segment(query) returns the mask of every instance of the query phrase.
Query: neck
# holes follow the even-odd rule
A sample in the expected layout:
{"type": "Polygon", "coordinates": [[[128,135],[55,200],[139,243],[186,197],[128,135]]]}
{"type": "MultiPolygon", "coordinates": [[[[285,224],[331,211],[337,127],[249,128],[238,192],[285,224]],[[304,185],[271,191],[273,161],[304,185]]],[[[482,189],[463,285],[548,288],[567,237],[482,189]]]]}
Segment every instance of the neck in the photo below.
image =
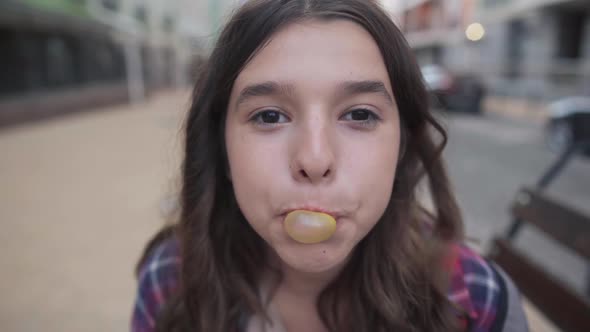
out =
{"type": "Polygon", "coordinates": [[[297,270],[286,264],[271,249],[270,262],[271,270],[265,275],[269,278],[262,282],[268,286],[262,288],[263,301],[269,304],[269,313],[273,322],[280,328],[275,331],[320,331],[325,332],[326,330],[317,310],[317,300],[320,294],[339,274],[348,260],[330,269],[319,272],[308,272],[297,270]],[[281,271],[281,279],[275,279],[276,274],[271,271],[281,271]]]}

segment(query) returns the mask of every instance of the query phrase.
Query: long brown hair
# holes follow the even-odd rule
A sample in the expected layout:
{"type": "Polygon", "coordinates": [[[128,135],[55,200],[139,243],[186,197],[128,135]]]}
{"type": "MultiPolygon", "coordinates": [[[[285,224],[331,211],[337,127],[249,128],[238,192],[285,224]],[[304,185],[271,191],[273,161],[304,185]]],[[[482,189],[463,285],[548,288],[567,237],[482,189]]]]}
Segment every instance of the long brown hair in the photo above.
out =
{"type": "Polygon", "coordinates": [[[447,300],[444,278],[447,274],[442,264],[447,244],[462,238],[462,224],[441,157],[446,141],[446,133],[429,112],[428,99],[418,66],[402,34],[390,19],[372,0],[257,0],[247,2],[233,16],[220,35],[216,45],[194,88],[192,104],[186,122],[185,154],[182,174],[181,213],[175,232],[181,245],[182,272],[178,297],[170,301],[158,319],[158,330],[166,331],[236,331],[244,316],[255,314],[266,315],[258,293],[258,286],[266,260],[266,253],[263,241],[251,227],[238,208],[231,183],[226,176],[228,162],[224,142],[224,126],[230,92],[236,78],[247,63],[275,32],[291,23],[311,18],[321,20],[345,19],[357,23],[370,33],[379,47],[387,69],[399,111],[402,139],[394,189],[388,207],[376,225],[354,250],[352,258],[342,272],[319,296],[316,308],[329,331],[451,331],[455,326],[451,303],[447,300]],[[419,183],[427,183],[435,211],[429,216],[421,206],[416,194],[419,183]]]}

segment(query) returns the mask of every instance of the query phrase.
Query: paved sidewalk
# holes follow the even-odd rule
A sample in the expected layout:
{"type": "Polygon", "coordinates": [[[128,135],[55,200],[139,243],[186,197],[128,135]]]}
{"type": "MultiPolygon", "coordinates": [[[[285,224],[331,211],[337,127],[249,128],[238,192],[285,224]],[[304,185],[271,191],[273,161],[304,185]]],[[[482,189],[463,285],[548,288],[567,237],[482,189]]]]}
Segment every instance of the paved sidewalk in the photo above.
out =
{"type": "Polygon", "coordinates": [[[127,331],[136,282],[131,271],[146,240],[164,221],[161,211],[163,200],[176,190],[175,178],[178,174],[180,149],[178,129],[182,114],[187,107],[188,92],[159,94],[144,104],[78,114],[32,125],[0,130],[0,219],[2,223],[0,261],[2,276],[0,306],[0,331],[127,331]]]}

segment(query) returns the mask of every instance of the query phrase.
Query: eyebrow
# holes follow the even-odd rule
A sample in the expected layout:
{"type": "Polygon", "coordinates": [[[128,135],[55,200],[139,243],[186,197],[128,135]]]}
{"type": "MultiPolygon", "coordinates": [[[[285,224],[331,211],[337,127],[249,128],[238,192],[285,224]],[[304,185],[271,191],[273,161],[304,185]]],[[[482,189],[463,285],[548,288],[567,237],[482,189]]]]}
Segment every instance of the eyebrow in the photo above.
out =
{"type": "MultiPolygon", "coordinates": [[[[241,91],[236,101],[236,108],[250,98],[256,97],[278,95],[293,95],[294,90],[294,86],[290,84],[283,84],[273,81],[268,81],[266,82],[258,83],[247,86],[241,91]]],[[[376,80],[364,80],[362,81],[346,81],[339,84],[339,88],[344,91],[345,94],[354,95],[372,93],[382,95],[390,105],[394,104],[393,98],[385,86],[383,82],[376,80]]]]}
{"type": "Polygon", "coordinates": [[[239,106],[240,104],[253,97],[267,96],[278,95],[292,95],[294,90],[293,85],[289,84],[280,84],[276,82],[272,81],[268,81],[247,86],[241,91],[236,101],[236,106],[239,106]]]}
{"type": "Polygon", "coordinates": [[[347,81],[340,84],[341,89],[345,91],[346,93],[351,95],[362,94],[370,93],[379,94],[386,98],[389,104],[393,105],[394,103],[393,97],[391,95],[388,91],[383,82],[376,80],[365,80],[363,81],[347,81]]]}

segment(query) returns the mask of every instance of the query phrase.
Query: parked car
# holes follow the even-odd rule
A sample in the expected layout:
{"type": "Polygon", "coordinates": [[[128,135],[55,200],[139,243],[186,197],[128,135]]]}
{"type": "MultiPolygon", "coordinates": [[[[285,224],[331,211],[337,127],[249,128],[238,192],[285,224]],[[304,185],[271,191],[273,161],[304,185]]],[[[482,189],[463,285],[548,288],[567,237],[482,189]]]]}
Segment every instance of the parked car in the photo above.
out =
{"type": "Polygon", "coordinates": [[[460,111],[474,113],[480,113],[482,110],[482,101],[485,95],[484,83],[474,75],[461,75],[452,73],[443,67],[438,65],[426,65],[421,67],[422,74],[428,91],[431,98],[431,104],[435,107],[440,107],[446,110],[453,111],[460,111]]]}
{"type": "Polygon", "coordinates": [[[590,97],[567,97],[556,101],[549,104],[547,109],[549,116],[546,127],[546,138],[550,149],[558,153],[563,151],[568,148],[571,144],[584,141],[588,144],[582,153],[590,157],[590,97]]]}

